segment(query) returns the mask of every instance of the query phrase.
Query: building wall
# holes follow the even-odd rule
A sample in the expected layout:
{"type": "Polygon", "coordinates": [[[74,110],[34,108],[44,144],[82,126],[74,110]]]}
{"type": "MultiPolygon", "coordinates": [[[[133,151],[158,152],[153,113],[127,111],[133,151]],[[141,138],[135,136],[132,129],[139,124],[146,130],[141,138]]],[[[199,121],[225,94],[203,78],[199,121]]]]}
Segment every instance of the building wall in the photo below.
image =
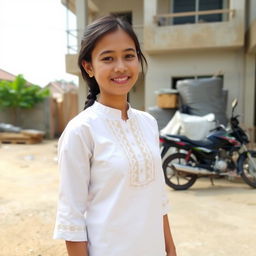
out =
{"type": "Polygon", "coordinates": [[[157,4],[157,13],[160,14],[165,14],[169,12],[170,10],[171,1],[169,0],[159,0],[157,4]]]}
{"type": "Polygon", "coordinates": [[[48,97],[43,101],[35,105],[35,107],[31,109],[23,109],[19,110],[19,114],[16,121],[18,123],[15,123],[13,111],[9,109],[1,109],[0,112],[0,122],[12,124],[20,127],[23,129],[33,129],[40,130],[45,132],[47,138],[53,138],[54,136],[54,130],[53,132],[54,126],[54,121],[52,118],[51,108],[53,103],[51,98],[48,97]]]}
{"type": "Polygon", "coordinates": [[[256,0],[247,0],[247,13],[246,17],[247,21],[246,33],[245,64],[245,72],[244,95],[245,99],[244,104],[244,109],[245,123],[256,126],[256,106],[255,102],[256,80],[256,0]]]}
{"type": "Polygon", "coordinates": [[[171,78],[174,77],[190,76],[211,75],[221,72],[224,76],[224,88],[228,90],[228,116],[231,110],[230,106],[233,98],[237,97],[239,102],[238,109],[238,113],[243,113],[244,89],[243,90],[244,78],[244,55],[243,50],[212,50],[210,51],[197,51],[179,52],[159,55],[152,55],[148,56],[149,66],[145,83],[146,96],[146,110],[151,106],[156,105],[156,98],[154,91],[160,88],[171,88],[171,78]]]}
{"type": "Polygon", "coordinates": [[[256,18],[256,1],[254,0],[249,0],[247,3],[248,12],[249,20],[249,24],[251,24],[256,18]]]}
{"type": "Polygon", "coordinates": [[[142,25],[143,23],[143,0],[135,0],[123,1],[109,0],[105,1],[99,0],[94,0],[94,2],[99,8],[99,12],[97,15],[97,17],[103,16],[114,12],[123,12],[132,11],[133,17],[133,24],[136,25],[142,25]]]}
{"type": "Polygon", "coordinates": [[[141,110],[145,110],[145,95],[144,80],[141,75],[138,80],[131,91],[130,90],[129,97],[129,101],[132,107],[141,110]]]}

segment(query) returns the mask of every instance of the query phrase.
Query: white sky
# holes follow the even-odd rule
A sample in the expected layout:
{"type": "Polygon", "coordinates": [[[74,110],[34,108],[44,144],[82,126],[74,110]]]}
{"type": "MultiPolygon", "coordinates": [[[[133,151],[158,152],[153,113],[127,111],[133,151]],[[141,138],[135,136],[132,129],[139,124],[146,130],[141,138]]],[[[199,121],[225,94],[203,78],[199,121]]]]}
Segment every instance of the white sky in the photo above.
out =
{"type": "Polygon", "coordinates": [[[63,79],[77,83],[77,77],[66,73],[65,70],[65,54],[67,53],[66,36],[66,8],[61,4],[61,0],[0,0],[0,68],[15,75],[22,74],[29,82],[44,86],[49,82],[58,79],[63,79]]]}

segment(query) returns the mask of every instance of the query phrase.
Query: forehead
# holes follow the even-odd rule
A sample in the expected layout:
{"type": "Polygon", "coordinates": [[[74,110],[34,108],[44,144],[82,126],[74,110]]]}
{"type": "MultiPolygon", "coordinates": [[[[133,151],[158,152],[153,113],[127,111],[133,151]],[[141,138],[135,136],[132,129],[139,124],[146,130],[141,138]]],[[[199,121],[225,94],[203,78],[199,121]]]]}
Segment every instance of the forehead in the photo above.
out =
{"type": "Polygon", "coordinates": [[[111,32],[103,36],[97,43],[92,53],[92,55],[99,55],[101,52],[106,51],[113,51],[115,52],[120,51],[124,51],[125,49],[132,48],[135,50],[135,44],[133,40],[126,32],[121,29],[118,29],[118,30],[111,32]]]}

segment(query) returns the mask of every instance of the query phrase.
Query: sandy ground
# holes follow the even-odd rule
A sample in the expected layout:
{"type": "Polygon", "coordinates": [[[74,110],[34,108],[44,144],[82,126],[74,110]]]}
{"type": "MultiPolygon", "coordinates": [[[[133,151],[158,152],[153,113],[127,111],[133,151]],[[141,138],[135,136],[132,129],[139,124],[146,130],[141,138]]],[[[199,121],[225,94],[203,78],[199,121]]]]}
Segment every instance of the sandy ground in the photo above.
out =
{"type": "MultiPolygon", "coordinates": [[[[58,174],[56,160],[56,141],[45,141],[41,144],[33,145],[17,145],[3,144],[0,149],[0,256],[65,256],[66,254],[64,242],[51,239],[55,219],[58,184],[58,174]]],[[[190,190],[180,192],[168,189],[172,208],[169,217],[175,242],[177,248],[178,256],[220,256],[224,255],[241,256],[255,256],[256,246],[256,191],[241,183],[233,183],[223,180],[215,180],[215,186],[211,186],[210,180],[199,180],[190,190]]]]}

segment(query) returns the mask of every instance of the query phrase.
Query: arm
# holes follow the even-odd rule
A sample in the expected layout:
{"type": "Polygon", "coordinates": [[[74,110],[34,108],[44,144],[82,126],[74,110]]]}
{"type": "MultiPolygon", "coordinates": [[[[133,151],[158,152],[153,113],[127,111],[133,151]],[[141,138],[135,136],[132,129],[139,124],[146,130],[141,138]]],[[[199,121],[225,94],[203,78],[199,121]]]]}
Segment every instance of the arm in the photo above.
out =
{"type": "Polygon", "coordinates": [[[164,233],[165,241],[165,245],[167,256],[176,256],[176,251],[174,243],[171,232],[168,217],[168,215],[167,214],[163,216],[164,233]]]}
{"type": "Polygon", "coordinates": [[[69,256],[87,256],[89,255],[87,249],[87,242],[78,242],[66,241],[66,246],[68,253],[69,256]]]}
{"type": "Polygon", "coordinates": [[[87,133],[83,131],[79,132],[78,128],[69,127],[69,128],[61,138],[58,146],[58,165],[60,173],[60,179],[59,196],[54,233],[54,239],[62,239],[66,241],[79,242],[87,241],[86,217],[88,193],[89,189],[90,175],[90,160],[91,156],[90,147],[90,140],[86,137],[87,133]],[[85,134],[83,137],[80,135],[85,134]]]}

